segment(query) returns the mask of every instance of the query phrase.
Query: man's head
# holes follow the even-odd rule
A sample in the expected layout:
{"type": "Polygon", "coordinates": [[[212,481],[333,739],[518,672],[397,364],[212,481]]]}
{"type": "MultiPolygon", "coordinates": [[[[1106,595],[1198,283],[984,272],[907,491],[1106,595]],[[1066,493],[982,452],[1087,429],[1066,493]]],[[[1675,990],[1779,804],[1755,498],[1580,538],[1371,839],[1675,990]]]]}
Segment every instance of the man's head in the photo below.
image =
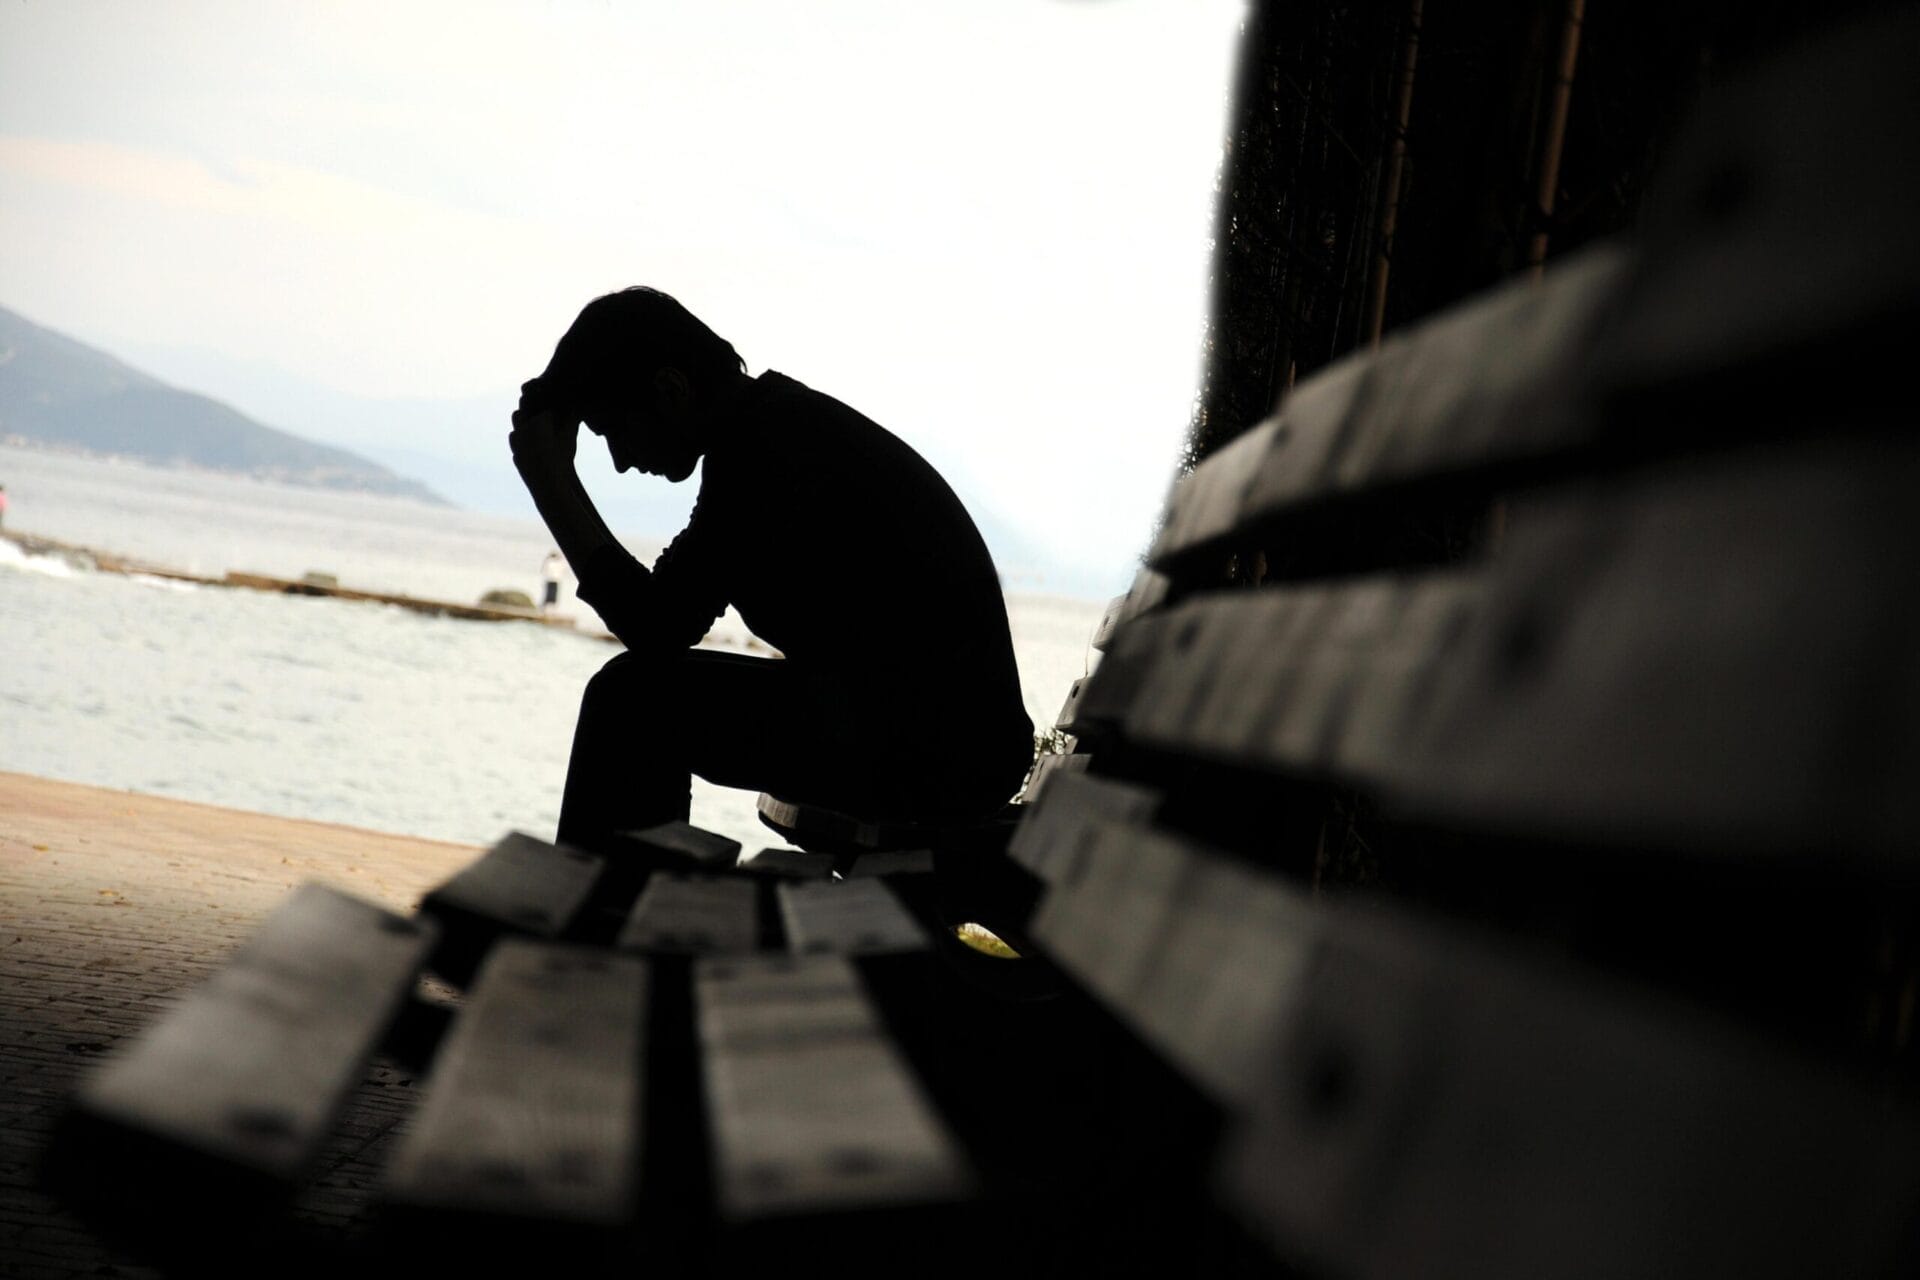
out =
{"type": "Polygon", "coordinates": [[[670,296],[648,287],[634,287],[595,299],[587,305],[560,340],[544,373],[523,388],[523,406],[551,408],[574,416],[605,439],[617,470],[634,467],[676,480],[686,479],[708,444],[706,427],[714,407],[723,402],[744,374],[745,364],[731,346],[670,296]]]}

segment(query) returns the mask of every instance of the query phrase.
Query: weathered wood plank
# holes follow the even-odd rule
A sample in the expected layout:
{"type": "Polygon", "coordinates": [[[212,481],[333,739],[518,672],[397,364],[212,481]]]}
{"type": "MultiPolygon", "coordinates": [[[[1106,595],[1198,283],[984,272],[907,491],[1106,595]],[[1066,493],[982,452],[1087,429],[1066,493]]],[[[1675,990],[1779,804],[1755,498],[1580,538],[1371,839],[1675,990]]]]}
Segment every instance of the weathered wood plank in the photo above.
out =
{"type": "Polygon", "coordinates": [[[1081,829],[1080,858],[1050,888],[1031,927],[1039,948],[1228,1112],[1225,1187],[1251,1223],[1283,1254],[1357,1276],[1446,1275],[1798,1274],[1812,1257],[1844,1274],[1886,1275],[1920,1204],[1920,1113],[1700,1011],[1617,986],[1593,974],[1383,910],[1328,909],[1243,863],[1164,832],[1097,818],[1081,829]]]}
{"type": "Polygon", "coordinates": [[[735,865],[742,849],[741,842],[680,821],[674,821],[649,828],[620,833],[620,839],[633,846],[699,867],[724,868],[735,865]]]}
{"type": "Polygon", "coordinates": [[[74,1115],[103,1146],[94,1176],[120,1178],[135,1171],[109,1166],[116,1140],[141,1144],[143,1195],[167,1197],[169,1170],[210,1162],[225,1171],[290,1189],[309,1169],[337,1111],[405,999],[437,933],[431,922],[406,919],[330,888],[309,882],[295,890],[230,960],[86,1080],[74,1101],[74,1115]]]}
{"type": "Polygon", "coordinates": [[[1566,259],[1541,284],[1517,281],[1389,340],[1378,352],[1357,354],[1297,387],[1275,417],[1235,440],[1178,484],[1149,562],[1162,570],[1250,525],[1270,521],[1290,511],[1393,485],[1439,478],[1585,448],[1596,440],[1595,422],[1578,404],[1582,361],[1626,272],[1625,249],[1609,244],[1566,259]]]}
{"type": "Polygon", "coordinates": [[[790,948],[797,954],[873,955],[926,949],[930,944],[925,932],[882,880],[869,878],[836,882],[783,883],[777,886],[778,901],[790,948]]]}
{"type": "Polygon", "coordinates": [[[1116,818],[1113,805],[1088,805],[1071,811],[1080,821],[1062,834],[1072,842],[1073,858],[1061,860],[1029,928],[1035,943],[1168,1060],[1219,1100],[1242,1103],[1261,1086],[1260,1072],[1278,1015],[1313,938],[1313,915],[1304,902],[1272,880],[1143,827],[1136,818],[1116,818]]]}
{"type": "Polygon", "coordinates": [[[1583,974],[1376,913],[1330,912],[1295,980],[1264,1066],[1251,1120],[1226,1154],[1224,1186],[1255,1228],[1286,1253],[1352,1277],[1714,1276],[1893,1275],[1897,1273],[1920,1203],[1920,1116],[1852,1079],[1718,1021],[1712,1014],[1630,993],[1583,974]]]}
{"type": "Polygon", "coordinates": [[[1920,449],[1900,438],[1853,437],[1698,457],[1661,468],[1554,490],[1515,508],[1503,553],[1486,568],[1214,595],[1160,613],[1115,649],[1152,645],[1110,679],[1105,665],[1090,678],[1077,704],[1118,722],[1125,740],[1204,759],[1374,787],[1408,814],[1523,834],[1746,854],[1863,854],[1884,861],[1902,859],[1920,825],[1920,799],[1907,783],[1920,759],[1915,661],[1920,611],[1898,584],[1920,577],[1920,533],[1908,515],[1920,474],[1920,449]]]}
{"type": "Polygon", "coordinates": [[[1097,626],[1091,641],[1092,647],[1098,651],[1104,651],[1111,641],[1112,637],[1128,607],[1128,596],[1123,594],[1110,600],[1097,626]]]}
{"type": "Polygon", "coordinates": [[[500,936],[514,934],[550,939],[563,938],[580,921],[604,869],[605,859],[567,846],[553,844],[517,831],[498,841],[487,853],[423,897],[420,910],[441,923],[444,933],[443,944],[431,963],[453,981],[465,980],[489,946],[500,936]]]}
{"type": "Polygon", "coordinates": [[[1912,513],[1920,484],[1920,445],[1904,437],[1782,445],[1566,494],[1515,512],[1512,545],[1468,623],[1394,751],[1373,750],[1374,775],[1409,809],[1438,818],[1592,840],[1810,857],[1829,867],[1836,858],[1863,857],[1911,875],[1920,810],[1920,624],[1920,527],[1912,513]]]}
{"type": "Polygon", "coordinates": [[[1148,560],[1159,568],[1184,549],[1206,544],[1230,532],[1238,522],[1248,490],[1271,451],[1276,435],[1284,430],[1276,419],[1246,432],[1225,445],[1194,470],[1177,479],[1168,497],[1162,526],[1148,560]]]}
{"type": "Polygon", "coordinates": [[[644,960],[596,949],[507,940],[492,950],[433,1068],[425,1101],[388,1169],[384,1197],[405,1212],[492,1216],[615,1227],[630,1221],[636,1208],[645,1053],[643,1039],[648,973],[644,960]]]}
{"type": "Polygon", "coordinates": [[[1083,772],[1090,767],[1093,757],[1091,753],[1085,752],[1062,753],[1048,752],[1038,757],[1022,797],[1023,801],[1029,805],[1036,802],[1056,773],[1083,772]]]}
{"type": "Polygon", "coordinates": [[[974,1183],[959,1147],[886,1037],[850,963],[840,956],[696,962],[695,983],[703,1066],[714,1137],[717,1204],[725,1220],[738,1223],[773,1217],[948,1203],[967,1197],[974,1183]]]}
{"type": "Polygon", "coordinates": [[[1093,673],[1073,683],[1057,727],[1079,738],[1095,741],[1118,726],[1140,682],[1146,679],[1168,633],[1165,612],[1141,617],[1116,633],[1114,644],[1093,673]]]}
{"type": "Polygon", "coordinates": [[[747,954],[759,949],[758,895],[761,887],[753,878],[734,876],[707,876],[675,872],[654,873],[629,915],[616,943],[623,950],[691,955],[704,954],[747,954]]]}
{"type": "Polygon", "coordinates": [[[1103,818],[1143,821],[1149,818],[1161,799],[1159,792],[1144,786],[1077,771],[1059,774],[1044,796],[1030,803],[1008,846],[1008,856],[1043,881],[1076,874],[1075,851],[1083,829],[1103,818]]]}
{"type": "Polygon", "coordinates": [[[1913,236],[1908,213],[1920,203],[1920,116],[1912,97],[1914,59],[1920,56],[1920,24],[1912,12],[1890,12],[1795,49],[1793,55],[1718,82],[1675,145],[1661,197],[1650,201],[1632,281],[1606,341],[1595,351],[1596,381],[1609,396],[1632,395],[1643,410],[1618,426],[1625,433],[1655,426],[1643,409],[1660,407],[1644,393],[1718,379],[1714,408],[1734,397],[1744,406],[1779,398],[1782,390],[1825,407],[1906,395],[1906,332],[1920,313],[1920,244],[1913,236]]]}
{"type": "Polygon", "coordinates": [[[823,879],[832,876],[838,860],[834,855],[825,853],[811,853],[796,849],[769,847],[741,857],[737,869],[763,875],[784,876],[802,879],[823,879]]]}
{"type": "Polygon", "coordinates": [[[849,880],[868,878],[929,875],[934,871],[934,853],[930,848],[893,850],[860,855],[853,860],[844,872],[845,878],[849,880]]]}

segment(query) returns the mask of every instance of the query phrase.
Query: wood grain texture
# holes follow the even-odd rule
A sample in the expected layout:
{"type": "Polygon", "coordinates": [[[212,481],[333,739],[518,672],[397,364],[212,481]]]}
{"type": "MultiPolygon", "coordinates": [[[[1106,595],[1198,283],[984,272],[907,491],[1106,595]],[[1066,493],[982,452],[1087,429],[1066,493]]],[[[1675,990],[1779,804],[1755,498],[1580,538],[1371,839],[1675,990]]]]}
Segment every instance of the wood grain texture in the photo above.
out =
{"type": "Polygon", "coordinates": [[[1177,484],[1149,562],[1162,571],[1236,533],[1303,509],[1391,486],[1443,478],[1587,448],[1598,439],[1595,420],[1581,408],[1585,353],[1590,349],[1626,274],[1627,255],[1621,246],[1604,245],[1563,260],[1540,285],[1517,281],[1391,339],[1379,351],[1356,354],[1295,388],[1276,416],[1238,438],[1177,484]]]}
{"type": "Polygon", "coordinates": [[[1869,1097],[1854,1078],[1724,1023],[1710,1012],[1621,989],[1581,971],[1377,910],[1324,912],[1269,1044],[1252,1118],[1229,1148],[1223,1172],[1228,1194],[1273,1245],[1341,1275],[1469,1277],[1754,1276],[1893,1275],[1920,1205],[1920,1119],[1910,1104],[1869,1097]]]}
{"type": "Polygon", "coordinates": [[[1801,855],[1826,868],[1854,858],[1912,877],[1920,806],[1920,601],[1906,585],[1920,580],[1920,527],[1911,514],[1920,474],[1920,446],[1910,437],[1781,444],[1558,494],[1515,512],[1513,541],[1417,710],[1410,708],[1394,750],[1370,750],[1377,777],[1404,807],[1439,818],[1609,842],[1715,850],[1735,856],[1801,855]]]}
{"type": "Polygon", "coordinates": [[[1847,1275],[1888,1275],[1920,1203],[1920,1111],[1865,1094],[1857,1081],[1700,1010],[1619,986],[1595,973],[1384,908],[1319,906],[1275,877],[1172,833],[1094,817],[1082,828],[1072,869],[1052,883],[1031,926],[1038,947],[1228,1113],[1223,1179],[1229,1198],[1279,1253],[1355,1276],[1796,1275],[1812,1257],[1847,1275]]]}
{"type": "Polygon", "coordinates": [[[508,939],[492,950],[433,1067],[426,1099],[388,1171],[386,1197],[404,1209],[506,1216],[613,1226],[630,1220],[635,1208],[641,1126],[647,969],[644,961],[599,950],[508,939]]]}
{"type": "Polygon", "coordinates": [[[1920,801],[1907,783],[1919,759],[1920,609],[1900,584],[1920,577],[1920,534],[1909,515],[1920,452],[1910,440],[1873,436],[1774,444],[1553,489],[1515,507],[1501,554],[1485,567],[1198,597],[1121,636],[1114,677],[1103,664],[1077,700],[1119,726],[1122,739],[1199,759],[1368,786],[1408,814],[1478,828],[1593,842],[1765,855],[1843,856],[1902,866],[1920,829],[1920,801]]]}
{"type": "Polygon", "coordinates": [[[1050,752],[1039,755],[1022,796],[1023,803],[1030,805],[1037,801],[1056,774],[1084,771],[1090,767],[1094,757],[1089,752],[1077,752],[1069,753],[1050,752]]]}
{"type": "Polygon", "coordinates": [[[1103,818],[1142,821],[1150,817],[1159,804],[1161,794],[1152,788],[1079,771],[1060,772],[1043,796],[1032,801],[1008,846],[1008,857],[1044,881],[1077,876],[1076,850],[1082,831],[1103,818]]]}
{"type": "Polygon", "coordinates": [[[796,849],[768,847],[761,849],[750,855],[743,855],[738,865],[738,869],[762,875],[783,876],[800,879],[822,879],[832,876],[837,860],[834,855],[825,853],[811,853],[796,849]]]}
{"type": "Polygon", "coordinates": [[[758,895],[761,887],[754,878],[657,871],[649,880],[621,930],[616,946],[624,950],[684,955],[750,953],[758,948],[758,895]]]}
{"type": "Polygon", "coordinates": [[[160,1149],[201,1157],[284,1184],[293,1184],[309,1167],[342,1100],[360,1075],[409,990],[436,936],[432,923],[406,919],[336,890],[309,882],[295,890],[233,957],[87,1080],[75,1100],[76,1112],[107,1129],[157,1139],[160,1149]]]}
{"type": "Polygon", "coordinates": [[[740,842],[681,821],[675,821],[640,830],[621,832],[621,838],[632,845],[703,867],[718,868],[731,867],[737,862],[742,847],[740,842]]]}
{"type": "Polygon", "coordinates": [[[695,987],[702,1057],[715,1149],[716,1200],[723,1218],[736,1223],[771,1217],[947,1203],[970,1195],[974,1181],[959,1148],[883,1031],[850,963],[840,956],[812,956],[798,959],[701,960],[695,964],[695,987]]]}
{"type": "Polygon", "coordinates": [[[605,864],[600,857],[567,847],[553,844],[517,831],[497,842],[484,856],[426,895],[420,908],[428,915],[492,926],[501,931],[550,938],[561,937],[576,920],[592,892],[605,864]]]}
{"type": "Polygon", "coordinates": [[[797,954],[873,955],[926,949],[930,944],[926,933],[882,880],[870,879],[779,884],[776,891],[790,949],[797,954]]]}
{"type": "Polygon", "coordinates": [[[1827,407],[1889,394],[1905,398],[1906,331],[1920,313],[1920,244],[1911,233],[1910,212],[1920,204],[1920,113],[1913,100],[1913,68],[1920,55],[1920,22],[1910,10],[1852,25],[1766,67],[1725,77],[1675,144],[1663,198],[1650,204],[1637,266],[1608,339],[1595,351],[1596,383],[1609,396],[1644,396],[1663,387],[1737,375],[1737,384],[1720,387],[1738,398],[1776,396],[1785,388],[1827,407]]]}

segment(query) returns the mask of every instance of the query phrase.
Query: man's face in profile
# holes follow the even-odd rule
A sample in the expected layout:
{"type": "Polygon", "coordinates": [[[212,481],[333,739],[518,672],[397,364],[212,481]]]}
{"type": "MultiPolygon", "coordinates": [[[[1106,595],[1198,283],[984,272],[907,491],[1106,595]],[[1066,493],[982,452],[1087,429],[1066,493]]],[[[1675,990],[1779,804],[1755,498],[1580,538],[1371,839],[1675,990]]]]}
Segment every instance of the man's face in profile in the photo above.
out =
{"type": "Polygon", "coordinates": [[[653,412],[630,402],[596,407],[582,418],[586,429],[605,440],[615,471],[624,473],[631,468],[678,482],[690,477],[700,455],[681,422],[676,421],[672,410],[653,412]]]}

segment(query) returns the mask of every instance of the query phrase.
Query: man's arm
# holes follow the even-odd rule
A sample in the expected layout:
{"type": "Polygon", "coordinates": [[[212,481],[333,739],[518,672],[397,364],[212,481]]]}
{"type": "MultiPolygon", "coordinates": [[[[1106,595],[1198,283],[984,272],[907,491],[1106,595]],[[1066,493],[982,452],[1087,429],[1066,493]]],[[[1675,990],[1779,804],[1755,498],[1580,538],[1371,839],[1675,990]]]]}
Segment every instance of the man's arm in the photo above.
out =
{"type": "Polygon", "coordinates": [[[577,595],[591,605],[614,634],[631,649],[678,649],[697,644],[725,605],[697,567],[701,557],[692,549],[704,541],[689,528],[673,544],[682,551],[672,585],[656,578],[616,540],[580,482],[574,462],[579,423],[562,411],[523,408],[515,412],[509,440],[515,464],[547,526],[578,577],[577,595]]]}
{"type": "Polygon", "coordinates": [[[575,566],[586,566],[600,551],[619,547],[580,481],[574,464],[579,422],[555,410],[522,408],[514,412],[509,440],[514,463],[546,525],[568,561],[575,566]]]}

